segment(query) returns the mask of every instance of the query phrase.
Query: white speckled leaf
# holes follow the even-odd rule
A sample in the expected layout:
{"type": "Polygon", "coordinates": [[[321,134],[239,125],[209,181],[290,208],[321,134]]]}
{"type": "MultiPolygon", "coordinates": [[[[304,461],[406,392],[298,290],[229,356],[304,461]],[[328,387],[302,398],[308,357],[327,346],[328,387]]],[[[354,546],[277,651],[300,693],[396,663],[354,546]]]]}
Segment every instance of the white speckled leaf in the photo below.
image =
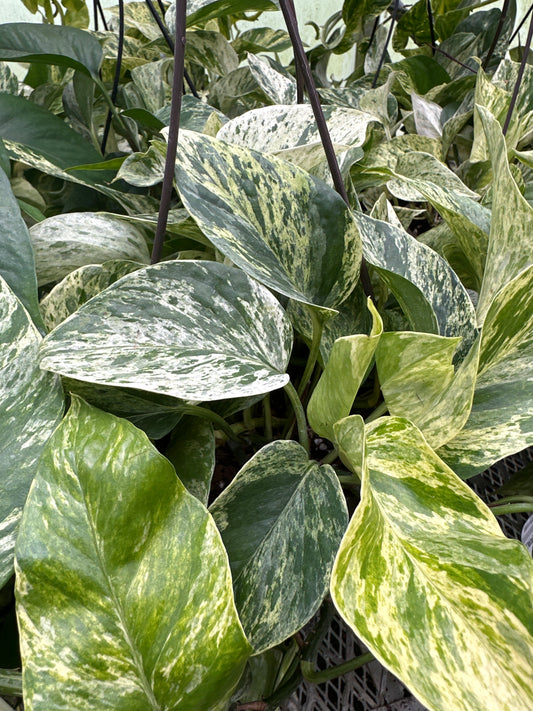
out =
{"type": "Polygon", "coordinates": [[[14,196],[7,175],[0,168],[0,246],[2,256],[0,266],[0,274],[21,301],[32,317],[37,326],[42,328],[42,321],[39,311],[37,293],[37,285],[34,256],[30,237],[25,223],[20,213],[20,209],[14,196]]]}
{"type": "MultiPolygon", "coordinates": [[[[269,106],[251,110],[229,121],[217,134],[218,138],[234,144],[270,153],[320,142],[320,137],[312,109],[309,103],[289,106],[269,106]]],[[[368,125],[377,121],[373,115],[354,109],[325,105],[323,109],[333,143],[345,146],[362,146],[365,141],[368,125]]]]}
{"type": "Polygon", "coordinates": [[[207,506],[211,481],[215,465],[215,438],[213,425],[206,420],[199,417],[185,416],[178,423],[172,434],[170,442],[165,451],[165,456],[173,463],[181,482],[186,486],[187,490],[207,506]]]}
{"type": "Polygon", "coordinates": [[[290,75],[286,76],[273,68],[266,58],[262,58],[248,52],[247,59],[252,75],[256,80],[263,91],[266,95],[274,104],[285,105],[296,104],[297,92],[296,80],[290,75]]]}
{"type": "Polygon", "coordinates": [[[307,412],[309,423],[314,431],[321,436],[334,441],[333,424],[349,415],[354,400],[373,359],[375,351],[383,331],[383,322],[372,301],[368,298],[367,305],[372,315],[373,325],[370,335],[362,334],[352,335],[337,339],[334,344],[325,368],[309,402],[307,412]]]}
{"type": "Polygon", "coordinates": [[[485,273],[479,297],[477,310],[478,322],[482,323],[496,293],[533,261],[533,208],[522,195],[509,169],[505,140],[499,124],[489,111],[479,106],[476,110],[484,129],[491,159],[493,176],[492,192],[493,196],[491,226],[485,273]]]}
{"type": "Polygon", "coordinates": [[[464,427],[458,435],[439,450],[440,454],[459,475],[466,478],[482,471],[498,460],[533,445],[533,266],[527,268],[500,291],[489,308],[483,327],[479,366],[471,414],[464,427]]]}
{"type": "Polygon", "coordinates": [[[123,163],[117,173],[115,180],[122,179],[128,183],[137,187],[150,187],[163,181],[166,148],[162,143],[163,147],[162,151],[157,148],[157,146],[151,145],[146,152],[130,154],[123,163]]]}
{"type": "Polygon", "coordinates": [[[531,662],[533,651],[533,563],[524,545],[504,537],[495,518],[477,496],[436,455],[413,424],[401,418],[382,418],[366,428],[366,447],[360,503],[344,537],[333,569],[331,591],[335,606],[356,633],[383,664],[402,680],[430,711],[486,711],[493,708],[503,711],[531,708],[533,704],[533,676],[531,662]]]}
{"type": "Polygon", "coordinates": [[[280,643],[301,628],[317,610],[327,592],[332,564],[347,523],[347,510],[343,494],[333,468],[309,460],[305,450],[295,441],[275,441],[265,446],[250,459],[210,508],[227,550],[233,575],[236,605],[245,631],[256,653],[280,643]]]}
{"type": "Polygon", "coordinates": [[[62,415],[64,400],[61,385],[58,378],[49,373],[43,373],[38,367],[38,351],[41,337],[21,303],[13,293],[4,279],[0,276],[0,590],[12,575],[14,548],[17,529],[27,495],[42,449],[62,415]]]}
{"type": "Polygon", "coordinates": [[[414,330],[423,332],[436,333],[443,336],[462,337],[461,355],[465,355],[477,336],[474,308],[467,292],[457,276],[442,257],[400,228],[359,213],[353,213],[362,238],[365,257],[378,271],[396,297],[414,330]]]}
{"type": "Polygon", "coordinates": [[[151,266],[127,275],[88,302],[47,336],[43,343],[41,367],[88,382],[128,387],[197,401],[249,396],[283,387],[289,379],[285,372],[292,345],[292,329],[279,304],[269,291],[239,270],[215,262],[175,261],[151,266]]]}
{"type": "Polygon", "coordinates": [[[130,423],[100,411],[76,398],[68,415],[45,449],[22,521],[16,555],[17,577],[17,611],[21,634],[25,707],[30,711],[58,709],[132,711],[175,709],[186,711],[208,709],[227,695],[237,682],[250,651],[235,611],[228,560],[215,524],[202,504],[185,490],[170,463],[151,445],[147,437],[130,423]]]}
{"type": "Polygon", "coordinates": [[[410,332],[389,332],[383,334],[376,351],[376,362],[379,379],[384,397],[391,415],[407,418],[421,430],[429,444],[434,448],[440,447],[459,433],[468,418],[471,409],[478,365],[480,341],[479,337],[462,363],[454,371],[453,358],[459,339],[443,337],[433,334],[410,332]]]}
{"type": "Polygon", "coordinates": [[[107,214],[80,212],[56,215],[34,225],[30,230],[35,256],[38,281],[39,285],[59,280],[82,265],[102,263],[114,259],[130,260],[143,263],[149,263],[149,252],[143,233],[131,224],[107,214]]]}
{"type": "Polygon", "coordinates": [[[290,298],[309,304],[332,309],[346,298],[357,282],[362,251],[357,227],[343,200],[335,191],[297,167],[273,157],[192,132],[180,131],[179,156],[176,166],[176,178],[183,203],[198,223],[202,230],[222,253],[254,278],[290,298]]]}
{"type": "Polygon", "coordinates": [[[40,309],[44,323],[48,332],[51,331],[87,301],[123,276],[144,266],[140,263],[124,260],[113,260],[102,264],[94,264],[86,265],[71,272],[48,293],[40,302],[40,309]]]}

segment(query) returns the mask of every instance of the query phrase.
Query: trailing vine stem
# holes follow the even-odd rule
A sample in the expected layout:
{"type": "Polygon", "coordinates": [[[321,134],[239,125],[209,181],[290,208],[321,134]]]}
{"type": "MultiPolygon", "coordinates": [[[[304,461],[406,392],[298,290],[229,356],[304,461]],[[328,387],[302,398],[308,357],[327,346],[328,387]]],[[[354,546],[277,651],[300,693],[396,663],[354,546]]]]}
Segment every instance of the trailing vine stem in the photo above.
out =
{"type": "MultiPolygon", "coordinates": [[[[124,20],[124,0],[119,0],[119,38],[116,64],[113,85],[111,95],[111,102],[114,107],[117,96],[121,70],[124,44],[124,35],[125,31],[124,20]]],[[[101,148],[102,155],[105,155],[105,151],[111,125],[112,115],[111,109],[107,114],[102,141],[101,148]]]]}
{"type": "Polygon", "coordinates": [[[318,684],[324,683],[337,677],[357,669],[376,659],[370,651],[338,665],[333,666],[321,671],[315,671],[313,662],[305,661],[302,660],[301,665],[302,673],[305,679],[313,683],[318,684]]]}
{"type": "Polygon", "coordinates": [[[171,202],[175,169],[180,118],[184,68],[186,12],[186,0],[176,0],[174,56],[174,69],[167,153],[165,164],[163,183],[157,224],[151,258],[151,263],[154,264],[160,261],[171,202]]]}
{"type": "MultiPolygon", "coordinates": [[[[350,208],[350,203],[324,115],[317,90],[299,32],[294,5],[291,0],[280,0],[280,5],[291,41],[295,58],[295,62],[299,63],[320,136],[322,142],[333,181],[335,189],[350,208]]],[[[366,263],[363,257],[361,265],[361,280],[365,295],[374,299],[373,291],[366,263]]],[[[398,0],[395,0],[397,6],[398,0]]]]}
{"type": "Polygon", "coordinates": [[[506,118],[502,130],[504,136],[506,135],[517,99],[527,60],[533,37],[533,14],[530,20],[528,33],[525,46],[524,45],[523,53],[517,78],[514,88],[506,118]]]}
{"type": "MultiPolygon", "coordinates": [[[[175,44],[159,14],[157,12],[151,0],[144,0],[149,10],[157,24],[171,52],[174,54],[175,48],[175,44]]],[[[183,73],[186,82],[191,92],[196,98],[200,98],[198,93],[192,80],[185,67],[183,73]]],[[[157,0],[162,13],[164,14],[164,9],[160,0],[157,0]]]]}
{"type": "Polygon", "coordinates": [[[430,46],[433,51],[441,54],[450,60],[461,66],[465,69],[469,71],[474,74],[478,74],[476,70],[464,63],[459,60],[440,48],[439,46],[435,45],[433,46],[429,43],[424,43],[426,46],[430,46]]]}
{"type": "Polygon", "coordinates": [[[306,419],[303,407],[297,392],[290,381],[283,387],[292,405],[296,418],[299,442],[304,447],[309,457],[310,453],[310,447],[306,419]]]}
{"type": "Polygon", "coordinates": [[[315,307],[309,307],[307,310],[310,315],[312,322],[312,341],[308,357],[300,383],[298,389],[298,396],[301,398],[310,379],[316,364],[320,350],[320,345],[322,338],[324,324],[324,320],[317,313],[315,307]]]}

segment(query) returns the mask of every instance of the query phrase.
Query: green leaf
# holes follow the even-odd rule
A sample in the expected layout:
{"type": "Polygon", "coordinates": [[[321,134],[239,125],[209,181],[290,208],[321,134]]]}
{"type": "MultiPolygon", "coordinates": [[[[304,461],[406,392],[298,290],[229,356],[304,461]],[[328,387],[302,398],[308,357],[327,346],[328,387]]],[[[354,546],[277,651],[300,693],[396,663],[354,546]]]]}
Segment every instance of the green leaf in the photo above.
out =
{"type": "Polygon", "coordinates": [[[405,332],[389,332],[383,334],[376,349],[376,362],[380,384],[390,415],[407,418],[420,429],[431,447],[436,448],[444,444],[458,434],[467,420],[471,409],[478,366],[480,341],[479,337],[462,363],[454,371],[453,358],[459,339],[444,337],[432,334],[405,332]]]}
{"type": "Polygon", "coordinates": [[[0,467],[1,471],[0,488],[0,590],[12,575],[15,540],[22,511],[43,447],[63,414],[63,394],[59,379],[51,374],[42,372],[38,365],[38,351],[41,337],[26,310],[0,275],[0,467]]]}
{"type": "Polygon", "coordinates": [[[123,260],[115,260],[97,264],[93,264],[84,266],[71,272],[48,293],[41,301],[39,306],[47,331],[51,331],[69,316],[76,311],[87,301],[123,276],[142,267],[140,263],[123,260]]]}
{"type": "Polygon", "coordinates": [[[256,653],[278,644],[301,628],[317,610],[327,591],[332,563],[347,524],[347,512],[343,494],[333,469],[309,460],[303,447],[292,441],[276,441],[267,445],[252,457],[210,508],[227,550],[233,575],[236,605],[245,631],[256,653]]]}
{"type": "Polygon", "coordinates": [[[215,463],[215,438],[213,424],[199,417],[187,416],[181,419],[178,427],[174,430],[169,444],[165,450],[165,455],[175,467],[181,481],[190,493],[207,506],[212,476],[214,471],[215,463]]]}
{"type": "Polygon", "coordinates": [[[19,207],[11,189],[9,180],[4,172],[0,169],[0,244],[2,256],[0,267],[0,274],[21,301],[38,327],[42,328],[43,324],[39,311],[37,293],[37,283],[33,250],[29,232],[21,216],[19,207]]]}
{"type": "Polygon", "coordinates": [[[533,208],[522,195],[510,171],[504,137],[498,123],[486,109],[478,106],[476,110],[483,125],[491,158],[493,177],[493,188],[492,217],[486,266],[477,309],[478,322],[482,323],[495,295],[522,270],[532,263],[533,245],[533,235],[531,229],[533,222],[533,208]]]}
{"type": "Polygon", "coordinates": [[[100,264],[113,259],[129,260],[144,263],[149,263],[149,254],[147,245],[143,235],[136,227],[110,215],[104,214],[79,212],[63,214],[48,218],[32,227],[30,231],[35,257],[38,281],[39,285],[46,284],[53,281],[58,281],[77,268],[89,264],[100,264]]]}
{"type": "Polygon", "coordinates": [[[8,63],[0,62],[0,92],[17,95],[19,91],[19,82],[16,74],[13,72],[8,63]]]}
{"type": "Polygon", "coordinates": [[[496,704],[503,711],[529,708],[533,702],[533,676],[529,661],[533,652],[533,618],[530,611],[533,592],[533,565],[524,545],[505,538],[492,514],[467,485],[460,481],[429,447],[420,433],[407,419],[384,418],[367,427],[361,500],[341,545],[333,570],[331,592],[337,609],[378,660],[402,680],[430,711],[485,711],[496,704]]]}
{"type": "Polygon", "coordinates": [[[30,62],[70,67],[89,75],[98,80],[98,76],[103,56],[100,43],[91,33],[73,27],[48,24],[22,23],[5,23],[0,26],[0,59],[9,61],[30,62]]]}
{"type": "Polygon", "coordinates": [[[272,29],[268,27],[252,27],[239,34],[236,39],[232,41],[232,45],[236,52],[242,57],[248,52],[256,54],[260,52],[266,52],[279,53],[291,48],[291,40],[286,30],[276,29],[272,29]]]}
{"type": "MultiPolygon", "coordinates": [[[[275,0],[189,0],[187,7],[187,26],[193,25],[202,24],[211,19],[222,17],[248,11],[253,12],[268,10],[275,10],[279,8],[279,3],[275,0]]],[[[169,27],[173,28],[174,24],[175,10],[175,2],[170,7],[165,18],[169,27]]]]}
{"type": "MultiPolygon", "coordinates": [[[[222,125],[228,121],[227,117],[220,111],[212,106],[190,94],[187,94],[182,97],[182,104],[180,116],[180,130],[184,129],[196,131],[202,133],[206,132],[206,128],[213,119],[213,114],[222,125]]],[[[156,117],[160,119],[165,125],[169,125],[170,117],[170,104],[168,104],[156,113],[156,117]]]]}
{"type": "Polygon", "coordinates": [[[348,32],[359,29],[363,19],[379,15],[387,9],[388,5],[386,0],[353,0],[344,0],[342,7],[342,17],[347,27],[348,32]]]}
{"type": "Polygon", "coordinates": [[[66,707],[90,711],[96,708],[133,711],[177,708],[186,711],[211,708],[232,690],[239,678],[250,651],[235,611],[228,562],[219,534],[208,512],[180,483],[171,464],[160,455],[143,433],[127,422],[97,410],[76,398],[68,415],[46,447],[24,516],[17,548],[17,608],[21,634],[24,698],[29,711],[66,707]]]}
{"type": "Polygon", "coordinates": [[[297,95],[297,89],[296,80],[286,72],[286,73],[279,72],[273,67],[268,59],[259,57],[249,52],[247,58],[252,75],[256,80],[268,99],[275,104],[286,105],[296,104],[297,95]]]}
{"type": "MultiPolygon", "coordinates": [[[[19,96],[14,96],[7,94],[0,94],[0,134],[5,142],[14,141],[41,153],[44,157],[62,168],[91,163],[99,162],[102,158],[100,153],[62,120],[42,107],[19,96]]],[[[5,26],[0,25],[0,30],[5,26]]]]}
{"type": "MultiPolygon", "coordinates": [[[[137,187],[150,187],[163,181],[165,162],[165,155],[157,146],[152,144],[145,153],[135,153],[128,155],[120,167],[114,180],[118,180],[122,179],[128,183],[137,187]]],[[[163,146],[164,151],[166,152],[166,146],[163,146]]]]}
{"type": "Polygon", "coordinates": [[[278,159],[193,132],[180,131],[179,160],[176,165],[176,178],[182,201],[204,233],[221,252],[247,273],[274,290],[301,302],[330,309],[341,303],[353,289],[358,277],[361,255],[360,238],[354,221],[343,200],[335,191],[298,168],[278,159]]]}
{"type": "Polygon", "coordinates": [[[239,64],[239,59],[237,54],[226,38],[219,32],[200,30],[186,32],[186,42],[185,49],[187,61],[198,64],[210,72],[220,75],[224,75],[236,69],[239,64]]]}
{"type": "Polygon", "coordinates": [[[309,423],[314,431],[321,436],[334,441],[333,424],[349,415],[354,400],[373,359],[375,351],[383,331],[383,322],[372,301],[368,298],[367,305],[372,315],[373,325],[370,335],[362,334],[347,336],[335,341],[323,373],[310,399],[307,412],[309,423]]]}
{"type": "Polygon", "coordinates": [[[167,74],[170,70],[172,66],[172,60],[167,57],[157,61],[145,63],[131,69],[131,76],[134,83],[138,90],[146,109],[151,112],[155,113],[163,107],[171,99],[171,88],[167,81],[167,74]]]}
{"type": "Polygon", "coordinates": [[[218,263],[185,261],[161,263],[129,274],[93,298],[47,336],[43,345],[41,367],[81,380],[105,385],[124,386],[184,399],[210,401],[265,393],[284,386],[290,380],[285,373],[292,345],[291,327],[283,311],[270,292],[240,271],[218,263]]]}
{"type": "Polygon", "coordinates": [[[483,326],[479,366],[471,414],[463,429],[456,437],[439,450],[440,456],[461,476],[466,478],[482,471],[498,460],[533,445],[533,267],[528,267],[499,292],[490,306],[483,326]]]}
{"type": "Polygon", "coordinates": [[[455,273],[440,256],[398,227],[374,219],[361,213],[353,213],[362,237],[365,257],[377,270],[396,297],[414,330],[448,336],[462,336],[461,355],[465,356],[477,335],[474,309],[468,294],[455,273]]]}

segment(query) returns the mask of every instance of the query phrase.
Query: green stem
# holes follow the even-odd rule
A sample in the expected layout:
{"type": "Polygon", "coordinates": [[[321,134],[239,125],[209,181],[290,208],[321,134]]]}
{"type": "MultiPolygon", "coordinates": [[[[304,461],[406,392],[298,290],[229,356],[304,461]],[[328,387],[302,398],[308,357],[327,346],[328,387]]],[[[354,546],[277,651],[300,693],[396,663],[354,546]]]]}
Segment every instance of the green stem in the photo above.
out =
{"type": "Polygon", "coordinates": [[[12,670],[0,669],[0,694],[22,696],[22,676],[21,672],[12,670]]]}
{"type": "Polygon", "coordinates": [[[265,436],[270,442],[273,438],[273,424],[271,407],[270,396],[268,393],[263,399],[262,404],[263,408],[264,420],[264,428],[265,436]]]}
{"type": "Polygon", "coordinates": [[[519,513],[533,512],[533,503],[510,503],[512,504],[494,505],[490,507],[493,514],[500,516],[501,515],[519,513]]]}
{"type": "Polygon", "coordinates": [[[341,485],[345,485],[355,487],[359,490],[361,484],[360,479],[355,474],[351,475],[341,475],[337,474],[337,477],[341,485]]]}
{"type": "Polygon", "coordinates": [[[221,416],[209,409],[201,406],[191,405],[187,405],[180,409],[185,414],[200,417],[209,420],[226,434],[228,438],[234,441],[238,441],[238,438],[229,423],[221,416]]]}
{"type": "Polygon", "coordinates": [[[332,451],[321,460],[321,465],[327,464],[331,464],[338,459],[339,455],[337,450],[335,447],[332,451]]]}
{"type": "Polygon", "coordinates": [[[323,319],[319,317],[316,311],[312,306],[307,310],[310,314],[312,322],[312,341],[306,365],[298,389],[298,395],[301,398],[311,376],[317,361],[320,349],[320,345],[322,337],[324,325],[323,319]]]}
{"type": "Polygon", "coordinates": [[[519,495],[513,495],[511,496],[504,497],[493,503],[489,504],[489,507],[494,507],[499,506],[504,504],[515,503],[522,503],[533,504],[533,496],[519,495]]]}
{"type": "Polygon", "coordinates": [[[372,413],[366,418],[365,423],[368,424],[372,422],[377,419],[383,415],[388,411],[388,406],[384,400],[380,405],[378,405],[372,413]]]}
{"type": "Polygon", "coordinates": [[[310,454],[310,449],[309,440],[307,432],[307,424],[303,407],[297,392],[290,381],[283,387],[292,405],[296,418],[299,439],[300,443],[304,448],[309,456],[310,454]]]}
{"type": "Polygon", "coordinates": [[[302,660],[301,665],[302,673],[305,679],[313,683],[318,684],[324,683],[330,680],[354,670],[374,660],[374,655],[368,652],[341,664],[334,666],[322,671],[315,671],[313,662],[302,660]]]}

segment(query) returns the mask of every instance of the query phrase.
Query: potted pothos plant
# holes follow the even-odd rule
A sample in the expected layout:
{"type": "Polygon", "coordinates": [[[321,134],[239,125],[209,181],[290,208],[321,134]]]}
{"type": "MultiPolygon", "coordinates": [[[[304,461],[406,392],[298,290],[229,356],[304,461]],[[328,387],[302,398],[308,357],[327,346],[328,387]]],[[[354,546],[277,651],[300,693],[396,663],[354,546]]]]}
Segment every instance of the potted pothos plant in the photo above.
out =
{"type": "Polygon", "coordinates": [[[0,354],[0,571],[2,636],[0,691],[29,711],[274,709],[306,678],[319,682],[378,658],[431,711],[514,711],[533,707],[533,565],[525,546],[502,535],[495,513],[532,510],[531,490],[525,487],[490,509],[468,485],[468,478],[533,443],[533,133],[533,76],[529,62],[532,23],[524,46],[513,47],[516,3],[497,8],[420,0],[413,4],[344,1],[307,49],[300,43],[293,2],[280,2],[289,31],[269,28],[270,0],[204,0],[119,3],[110,18],[95,1],[96,27],[90,30],[85,2],[22,0],[28,9],[43,13],[44,24],[0,24],[0,354]],[[369,651],[337,669],[315,669],[323,625],[307,623],[335,608],[369,651]],[[351,53],[354,71],[342,81],[330,77],[329,59],[351,53]],[[27,63],[23,80],[14,73],[12,62],[27,63]]]}

